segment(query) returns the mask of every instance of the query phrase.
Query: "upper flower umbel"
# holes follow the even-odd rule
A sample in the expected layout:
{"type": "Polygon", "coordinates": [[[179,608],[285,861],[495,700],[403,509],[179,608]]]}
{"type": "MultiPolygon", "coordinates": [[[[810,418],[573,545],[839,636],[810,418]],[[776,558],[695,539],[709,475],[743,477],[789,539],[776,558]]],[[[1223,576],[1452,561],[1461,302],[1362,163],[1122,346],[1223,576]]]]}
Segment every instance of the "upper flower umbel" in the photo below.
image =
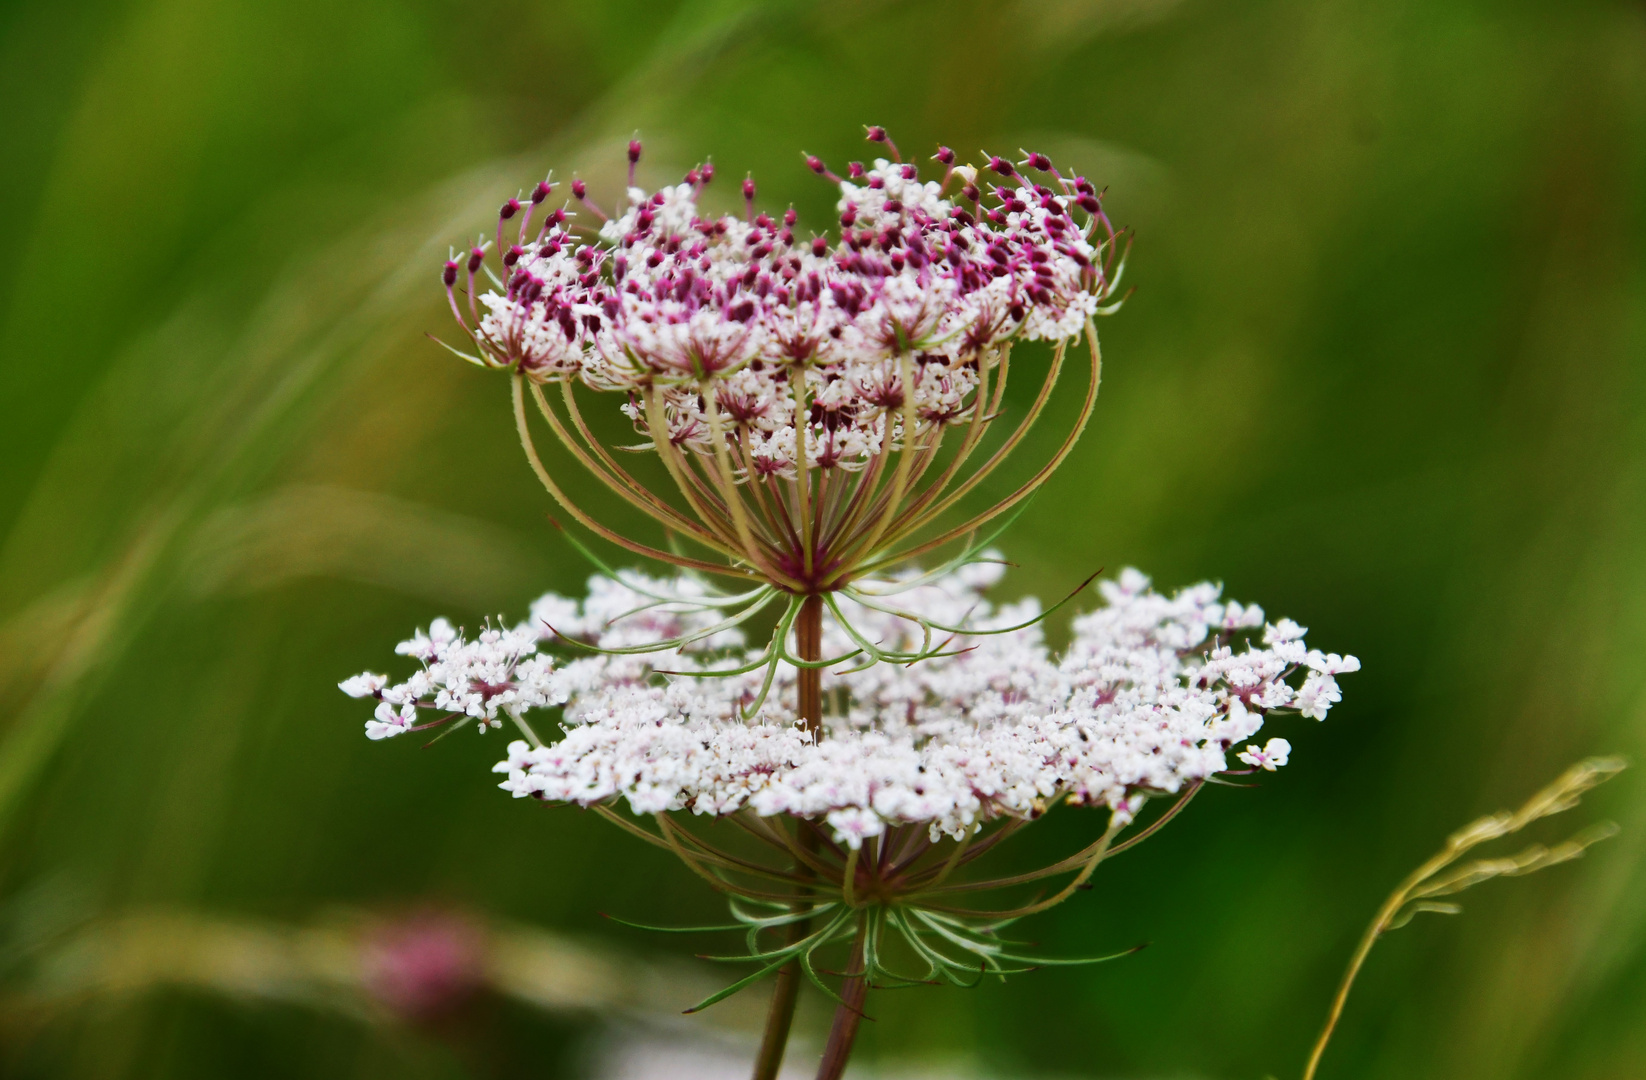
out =
{"type": "Polygon", "coordinates": [[[540,479],[576,520],[614,544],[664,562],[750,581],[799,603],[964,537],[1025,499],[1067,455],[1091,411],[1100,370],[1093,316],[1113,311],[1125,248],[1089,180],[1063,174],[1042,154],[1029,154],[1018,164],[993,156],[983,168],[956,165],[952,151],[939,150],[942,180],[923,181],[878,128],[869,131],[892,155],[838,178],[814,157],[807,164],[840,187],[838,239],[798,236],[792,208],[777,218],[756,210],[754,182],[744,181],[745,215],[710,218],[699,211],[699,196],[715,174],[712,164],[693,169],[680,184],[650,193],[632,184],[641,144],[631,143],[627,209],[607,218],[577,180],[571,192],[600,225],[595,236],[568,207],[545,210],[555,187],[548,181],[502,206],[496,238],[447,263],[443,273],[454,315],[475,347],[468,359],[513,373],[519,432],[540,479]],[[1062,370],[1067,346],[1085,331],[1093,366],[1079,418],[1052,460],[1016,492],[971,519],[934,531],[937,519],[1002,463],[1039,416],[1062,370]],[[564,447],[611,490],[701,551],[690,555],[649,546],[612,530],[567,499],[533,445],[524,400],[527,393],[564,447]],[[575,385],[623,395],[623,409],[668,470],[671,492],[646,487],[595,438],[580,411],[575,385]],[[986,457],[976,453],[1002,407],[1013,345],[1019,338],[1055,343],[1041,391],[1016,431],[986,457]],[[476,291],[483,270],[494,288],[476,291]]]}

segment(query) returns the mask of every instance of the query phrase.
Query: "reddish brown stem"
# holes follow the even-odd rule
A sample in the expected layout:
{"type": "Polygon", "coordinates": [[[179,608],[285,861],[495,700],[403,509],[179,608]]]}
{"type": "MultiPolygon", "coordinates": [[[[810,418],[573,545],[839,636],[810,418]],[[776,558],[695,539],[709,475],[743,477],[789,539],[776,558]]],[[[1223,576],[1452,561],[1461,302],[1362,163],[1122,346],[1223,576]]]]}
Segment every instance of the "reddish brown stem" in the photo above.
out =
{"type": "MultiPolygon", "coordinates": [[[[795,624],[798,659],[805,661],[818,661],[821,657],[823,599],[821,595],[814,594],[805,597],[795,624]]],[[[822,719],[821,668],[803,667],[798,669],[798,712],[815,741],[820,735],[822,719]]]]}
{"type": "MultiPolygon", "coordinates": [[[[761,1044],[753,1072],[753,1080],[774,1080],[780,1071],[793,1019],[802,973],[797,959],[781,968],[775,981],[761,1044]]],[[[796,621],[797,653],[800,660],[814,661],[821,658],[822,616],[823,604],[821,596],[812,595],[805,598],[796,621]]],[[[798,673],[798,712],[814,739],[820,734],[822,718],[821,668],[799,668],[798,673]]],[[[810,919],[791,923],[787,929],[787,945],[797,944],[810,933],[810,919]]],[[[816,831],[802,828],[798,832],[798,841],[809,854],[815,854],[819,845],[816,831]]],[[[813,870],[803,861],[797,859],[795,869],[797,876],[813,877],[813,870]]],[[[796,905],[797,910],[808,901],[803,889],[796,905]]]]}
{"type": "Polygon", "coordinates": [[[842,1003],[837,1007],[826,1047],[820,1062],[816,1080],[840,1080],[849,1059],[861,1020],[868,987],[864,969],[864,938],[867,925],[866,914],[854,944],[845,979],[841,988],[842,1003]]]}

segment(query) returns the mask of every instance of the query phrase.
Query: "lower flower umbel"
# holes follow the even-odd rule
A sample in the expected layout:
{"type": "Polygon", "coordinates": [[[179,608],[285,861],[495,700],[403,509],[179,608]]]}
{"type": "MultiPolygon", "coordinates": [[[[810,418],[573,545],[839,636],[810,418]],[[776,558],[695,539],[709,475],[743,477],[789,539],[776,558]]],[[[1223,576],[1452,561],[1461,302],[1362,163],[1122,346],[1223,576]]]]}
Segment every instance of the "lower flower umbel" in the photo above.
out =
{"type": "MultiPolygon", "coordinates": [[[[1302,626],[1222,598],[1218,587],[1203,583],[1165,597],[1131,569],[1100,587],[1107,604],[1074,620],[1071,645],[1057,656],[1045,644],[1036,600],[997,605],[988,596],[1002,574],[999,561],[988,558],[935,575],[910,570],[817,603],[790,604],[769,644],[753,649],[724,612],[743,598],[721,596],[692,575],[662,581],[633,571],[593,578],[584,601],[545,595],[518,627],[488,626],[473,638],[441,620],[398,647],[421,664],[403,683],[366,673],[341,684],[346,693],[379,700],[368,737],[512,724],[521,734],[495,768],[514,797],[587,806],[642,841],[668,849],[727,898],[744,942],[752,971],[693,1008],[703,1008],[774,973],[782,994],[805,977],[841,1004],[821,1076],[842,1068],[868,989],[936,982],[966,985],[1052,963],[1091,963],[1032,955],[1002,935],[1011,924],[1066,900],[1090,880],[1100,863],[1158,830],[1202,788],[1230,772],[1282,767],[1292,747],[1282,738],[1253,742],[1270,714],[1289,711],[1320,720],[1340,697],[1335,676],[1358,669],[1358,660],[1308,649],[1302,626]],[[1000,877],[985,874],[983,858],[1022,827],[1058,806],[1089,807],[1102,815],[1088,846],[1037,870],[1000,877]],[[560,708],[559,733],[545,741],[532,725],[533,713],[560,708]],[[800,696],[810,681],[821,684],[821,723],[811,724],[800,696]],[[826,977],[830,954],[846,956],[838,988],[826,977]],[[1156,797],[1170,804],[1144,824],[1138,818],[1156,797]]],[[[788,1024],[785,1012],[762,1055],[774,1074],[788,1024]]]]}

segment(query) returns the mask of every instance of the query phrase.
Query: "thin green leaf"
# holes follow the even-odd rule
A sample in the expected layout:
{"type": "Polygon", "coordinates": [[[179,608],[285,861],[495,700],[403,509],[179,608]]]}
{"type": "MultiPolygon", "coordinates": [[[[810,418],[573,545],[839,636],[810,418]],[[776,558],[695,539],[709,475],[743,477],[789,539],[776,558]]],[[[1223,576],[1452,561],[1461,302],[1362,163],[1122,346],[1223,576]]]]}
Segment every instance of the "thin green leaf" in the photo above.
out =
{"type": "Polygon", "coordinates": [[[790,958],[786,957],[764,967],[752,974],[741,979],[683,1011],[687,1015],[699,1012],[735,994],[776,971],[786,964],[790,958]]]}
{"type": "Polygon", "coordinates": [[[740,924],[730,924],[710,926],[678,927],[657,926],[633,922],[607,913],[601,912],[602,917],[619,925],[646,931],[677,934],[723,932],[744,929],[740,924]]]}
{"type": "Polygon", "coordinates": [[[1001,958],[1034,965],[1035,967],[1080,966],[1106,962],[1126,957],[1141,951],[1147,947],[1149,943],[1142,943],[1116,953],[1103,956],[1079,958],[1053,958],[1028,956],[1003,952],[996,954],[1001,958]]]}

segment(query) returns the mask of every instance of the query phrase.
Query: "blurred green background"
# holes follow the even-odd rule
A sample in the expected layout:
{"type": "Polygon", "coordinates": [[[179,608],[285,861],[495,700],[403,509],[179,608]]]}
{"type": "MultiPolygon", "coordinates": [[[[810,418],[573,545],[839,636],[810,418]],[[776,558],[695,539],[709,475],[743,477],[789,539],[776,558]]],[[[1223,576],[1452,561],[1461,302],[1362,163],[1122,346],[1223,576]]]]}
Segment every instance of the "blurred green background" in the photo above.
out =
{"type": "MultiPolygon", "coordinates": [[[[1074,458],[1005,538],[1014,590],[1053,595],[1095,567],[1141,566],[1166,588],[1209,577],[1365,661],[1328,723],[1283,721],[1294,764],[1254,790],[1212,789],[1162,836],[1105,868],[1095,890],[1039,919],[1030,934],[1067,955],[1153,944],[1114,965],[1024,975],[1004,985],[879,995],[862,1041],[865,1066],[999,1077],[1295,1077],[1353,942],[1383,894],[1467,817],[1516,802],[1579,756],[1646,749],[1646,9],[1624,2],[1189,0],[459,3],[448,0],[14,0],[0,11],[0,233],[6,240],[0,355],[0,1070],[38,1078],[580,1076],[611,1023],[488,990],[452,1015],[384,1017],[325,994],[279,992],[244,964],[317,955],[299,934],[430,911],[570,943],[621,963],[678,961],[712,942],[653,937],[602,921],[719,922],[718,902],[684,870],[585,814],[509,801],[488,776],[503,738],[371,746],[337,679],[391,662],[392,644],[437,613],[467,622],[582,583],[587,568],[554,533],[510,428],[505,381],[450,359],[421,335],[447,329],[437,263],[548,168],[611,185],[632,132],[648,140],[643,178],[669,181],[704,156],[821,228],[832,196],[797,156],[863,157],[862,123],[886,124],[903,147],[1040,148],[1109,185],[1111,214],[1137,229],[1132,301],[1103,327],[1107,365],[1097,417],[1074,458]],[[150,950],[87,946],[88,928],[156,911],[167,915],[150,950]],[[216,954],[178,943],[228,925],[216,954]]],[[[1637,768],[1570,817],[1614,816],[1626,831],[1578,864],[1471,893],[1461,919],[1421,919],[1376,950],[1321,1075],[1334,1078],[1637,1078],[1646,1074],[1646,786],[1637,768]]],[[[1068,811],[1027,830],[1019,858],[1072,851],[1094,822],[1068,811]]]]}

